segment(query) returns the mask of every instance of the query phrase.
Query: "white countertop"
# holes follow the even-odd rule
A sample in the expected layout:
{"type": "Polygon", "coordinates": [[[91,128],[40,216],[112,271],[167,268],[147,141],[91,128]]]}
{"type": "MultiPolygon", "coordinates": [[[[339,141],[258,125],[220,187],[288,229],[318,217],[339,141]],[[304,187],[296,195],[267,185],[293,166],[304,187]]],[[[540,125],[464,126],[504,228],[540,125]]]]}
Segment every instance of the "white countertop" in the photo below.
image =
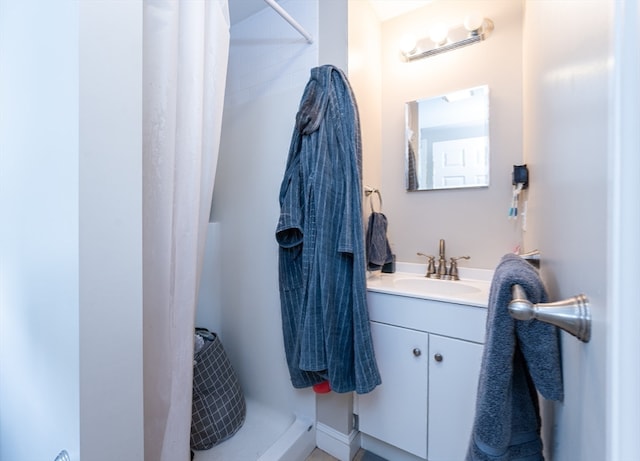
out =
{"type": "Polygon", "coordinates": [[[369,272],[367,279],[367,291],[377,292],[409,297],[420,298],[487,308],[491,281],[493,274],[492,270],[459,267],[460,281],[454,281],[425,278],[426,265],[410,263],[396,263],[396,272],[392,274],[387,274],[379,272],[369,272]]]}

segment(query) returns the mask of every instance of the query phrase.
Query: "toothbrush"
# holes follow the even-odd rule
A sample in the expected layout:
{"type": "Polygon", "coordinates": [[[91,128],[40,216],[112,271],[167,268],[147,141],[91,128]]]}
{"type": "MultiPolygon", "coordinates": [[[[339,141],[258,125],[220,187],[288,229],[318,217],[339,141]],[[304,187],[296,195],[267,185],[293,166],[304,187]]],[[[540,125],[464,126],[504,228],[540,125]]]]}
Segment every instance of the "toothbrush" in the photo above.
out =
{"type": "Polygon", "coordinates": [[[513,188],[513,192],[511,206],[509,210],[509,219],[517,219],[518,211],[518,204],[519,196],[521,192],[523,187],[523,183],[519,183],[513,188]]]}

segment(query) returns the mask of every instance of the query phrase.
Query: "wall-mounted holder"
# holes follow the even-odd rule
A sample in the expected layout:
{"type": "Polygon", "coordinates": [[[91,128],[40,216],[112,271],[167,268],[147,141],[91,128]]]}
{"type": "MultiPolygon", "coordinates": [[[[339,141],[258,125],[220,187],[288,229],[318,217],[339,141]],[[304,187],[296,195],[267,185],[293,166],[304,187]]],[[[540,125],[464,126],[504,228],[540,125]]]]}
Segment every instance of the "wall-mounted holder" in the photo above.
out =
{"type": "Polygon", "coordinates": [[[475,15],[468,15],[465,19],[463,24],[450,29],[445,25],[439,25],[434,27],[430,32],[428,37],[403,45],[402,55],[409,61],[436,55],[486,40],[494,28],[494,24],[490,19],[475,15]]]}
{"type": "Polygon", "coordinates": [[[529,184],[529,172],[526,164],[522,165],[513,165],[512,184],[515,186],[522,183],[522,189],[527,189],[529,184]]]}
{"type": "Polygon", "coordinates": [[[534,267],[539,270],[540,268],[540,260],[541,258],[540,251],[536,249],[529,252],[524,253],[520,254],[520,257],[525,260],[534,267]]]}
{"type": "Polygon", "coordinates": [[[581,294],[565,300],[551,303],[545,303],[533,304],[527,299],[526,294],[521,286],[516,284],[512,288],[512,300],[508,306],[509,311],[512,317],[518,320],[528,320],[535,319],[547,323],[552,324],[571,334],[583,342],[589,342],[591,331],[591,318],[589,304],[587,297],[581,294]]]}
{"type": "Polygon", "coordinates": [[[382,211],[382,199],[380,191],[377,189],[367,185],[366,184],[364,188],[365,196],[369,197],[369,201],[372,214],[375,210],[374,209],[372,197],[373,194],[377,194],[379,203],[379,209],[381,213],[382,211]]]}
{"type": "MultiPolygon", "coordinates": [[[[511,205],[509,209],[509,219],[517,219],[519,211],[518,212],[519,207],[520,195],[522,191],[528,188],[529,176],[527,165],[513,165],[512,181],[513,187],[511,205]]],[[[522,212],[523,220],[523,230],[526,230],[526,222],[524,218],[527,212],[522,212]]],[[[526,199],[524,205],[526,209],[526,199]]]]}

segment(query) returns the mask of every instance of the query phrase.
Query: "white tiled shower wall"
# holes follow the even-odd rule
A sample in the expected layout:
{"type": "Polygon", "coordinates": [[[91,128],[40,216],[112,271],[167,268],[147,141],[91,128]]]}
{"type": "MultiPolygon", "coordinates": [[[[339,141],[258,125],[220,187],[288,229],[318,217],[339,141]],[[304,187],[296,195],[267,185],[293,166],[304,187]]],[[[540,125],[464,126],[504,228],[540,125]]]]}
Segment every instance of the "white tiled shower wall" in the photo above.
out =
{"type": "Polygon", "coordinates": [[[197,323],[218,333],[240,379],[245,395],[251,406],[281,413],[282,433],[298,417],[315,421],[315,397],[309,390],[296,390],[291,385],[284,355],[279,301],[277,245],[274,234],[279,214],[278,194],[285,166],[298,105],[312,68],[318,66],[319,0],[289,0],[278,3],[316,39],[309,45],[304,38],[273,10],[268,7],[232,27],[221,142],[206,255],[197,318],[197,323]]]}
{"type": "MultiPolygon", "coordinates": [[[[314,38],[314,43],[310,44],[278,14],[270,8],[266,8],[249,18],[233,26],[232,31],[225,108],[251,103],[264,96],[285,92],[300,93],[308,79],[310,69],[318,64],[318,1],[293,1],[289,0],[280,3],[314,38]]],[[[265,107],[272,112],[274,107],[265,107]]]]}

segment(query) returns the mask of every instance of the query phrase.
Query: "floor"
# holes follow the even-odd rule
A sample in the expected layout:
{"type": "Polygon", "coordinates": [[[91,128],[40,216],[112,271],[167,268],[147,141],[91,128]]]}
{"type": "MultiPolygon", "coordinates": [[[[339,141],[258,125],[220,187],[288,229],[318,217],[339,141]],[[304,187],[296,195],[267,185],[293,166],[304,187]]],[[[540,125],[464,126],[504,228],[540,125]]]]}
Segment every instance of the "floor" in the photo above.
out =
{"type": "MultiPolygon", "coordinates": [[[[337,458],[333,457],[317,447],[305,461],[338,461],[337,458]]],[[[372,461],[377,460],[385,461],[378,457],[369,453],[362,449],[360,449],[356,454],[352,461],[365,461],[364,455],[368,453],[369,457],[372,461]]]]}

